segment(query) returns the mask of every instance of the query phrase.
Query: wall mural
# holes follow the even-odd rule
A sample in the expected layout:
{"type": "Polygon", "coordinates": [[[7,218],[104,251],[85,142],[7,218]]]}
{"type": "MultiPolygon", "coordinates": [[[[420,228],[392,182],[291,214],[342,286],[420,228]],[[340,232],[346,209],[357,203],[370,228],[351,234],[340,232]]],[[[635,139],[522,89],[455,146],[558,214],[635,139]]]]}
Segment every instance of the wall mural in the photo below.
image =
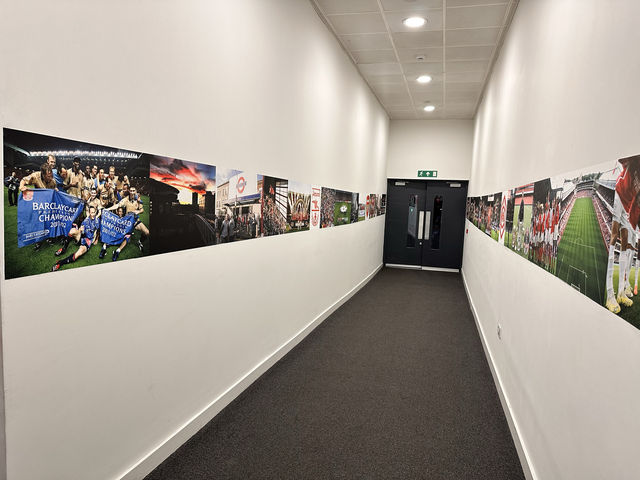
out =
{"type": "MultiPolygon", "coordinates": [[[[9,279],[84,266],[282,234],[356,223],[365,218],[365,207],[359,194],[233,169],[9,129],[3,129],[5,194],[4,209],[5,278],[9,279]]],[[[380,204],[373,207],[378,215],[384,214],[386,195],[377,195],[380,204]]]]}
{"type": "Polygon", "coordinates": [[[638,293],[640,230],[640,154],[544,179],[490,195],[467,198],[467,219],[483,232],[515,253],[539,266],[633,325],[640,329],[640,299],[638,293]]]}

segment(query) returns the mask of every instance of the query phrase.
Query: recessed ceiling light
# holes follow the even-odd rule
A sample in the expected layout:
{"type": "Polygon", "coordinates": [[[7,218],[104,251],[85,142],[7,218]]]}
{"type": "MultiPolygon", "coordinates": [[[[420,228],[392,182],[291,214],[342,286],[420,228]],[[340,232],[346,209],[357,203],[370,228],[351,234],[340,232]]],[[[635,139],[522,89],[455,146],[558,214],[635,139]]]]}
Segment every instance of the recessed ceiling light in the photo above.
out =
{"type": "Polygon", "coordinates": [[[424,107],[424,111],[429,112],[433,112],[435,110],[435,106],[433,105],[427,105],[424,107]]]}
{"type": "Polygon", "coordinates": [[[432,77],[428,75],[421,75],[415,80],[419,83],[424,84],[429,83],[432,81],[432,77]]]}
{"type": "Polygon", "coordinates": [[[403,20],[403,24],[408,27],[413,28],[417,28],[423,26],[426,22],[426,20],[422,17],[410,17],[403,20]]]}

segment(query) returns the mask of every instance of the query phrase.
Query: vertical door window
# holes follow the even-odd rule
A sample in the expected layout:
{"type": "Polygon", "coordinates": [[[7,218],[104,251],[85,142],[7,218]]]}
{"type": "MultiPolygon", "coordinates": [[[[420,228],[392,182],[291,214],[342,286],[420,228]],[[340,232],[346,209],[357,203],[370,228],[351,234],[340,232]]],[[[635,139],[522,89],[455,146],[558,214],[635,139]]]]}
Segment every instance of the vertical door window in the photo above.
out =
{"type": "Polygon", "coordinates": [[[417,206],[418,200],[418,195],[412,195],[409,195],[408,210],[408,214],[407,247],[415,247],[417,242],[417,228],[418,210],[417,206]]]}
{"type": "Polygon", "coordinates": [[[441,227],[443,200],[442,196],[438,195],[434,197],[433,214],[433,225],[431,239],[431,249],[439,249],[440,245],[440,241],[441,227]]]}

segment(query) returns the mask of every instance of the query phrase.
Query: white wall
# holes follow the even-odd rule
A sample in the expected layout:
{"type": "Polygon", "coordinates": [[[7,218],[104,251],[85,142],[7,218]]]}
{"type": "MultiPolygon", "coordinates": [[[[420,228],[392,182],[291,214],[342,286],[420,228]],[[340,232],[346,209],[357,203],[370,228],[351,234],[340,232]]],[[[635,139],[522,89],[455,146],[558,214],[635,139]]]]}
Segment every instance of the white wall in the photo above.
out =
{"type": "MultiPolygon", "coordinates": [[[[1,282],[8,476],[10,480],[117,479],[204,410],[217,412],[215,400],[381,265],[384,216],[354,225],[236,243],[1,282]],[[125,288],[134,288],[134,295],[120,295],[125,288]]],[[[2,126],[261,173],[358,192],[385,192],[388,117],[308,2],[299,0],[187,1],[120,0],[110,2],[18,0],[4,3],[0,20],[0,122],[2,126]]],[[[136,470],[128,478],[140,478],[146,467],[136,470]]]]}
{"type": "Polygon", "coordinates": [[[388,178],[417,178],[417,170],[438,170],[438,179],[466,180],[470,178],[474,128],[472,120],[393,120],[390,122],[387,173],[388,178]]]}
{"type": "MultiPolygon", "coordinates": [[[[472,299],[536,479],[544,480],[568,479],[636,479],[640,470],[640,416],[637,408],[640,397],[640,332],[558,279],[501,246],[468,224],[463,269],[472,299]],[[502,341],[495,334],[498,322],[502,327],[502,341]]],[[[535,180],[640,152],[640,98],[638,91],[640,68],[635,47],[640,44],[640,31],[636,25],[640,14],[640,3],[635,0],[521,0],[476,119],[472,172],[469,194],[475,196],[504,190],[535,180]]]]}

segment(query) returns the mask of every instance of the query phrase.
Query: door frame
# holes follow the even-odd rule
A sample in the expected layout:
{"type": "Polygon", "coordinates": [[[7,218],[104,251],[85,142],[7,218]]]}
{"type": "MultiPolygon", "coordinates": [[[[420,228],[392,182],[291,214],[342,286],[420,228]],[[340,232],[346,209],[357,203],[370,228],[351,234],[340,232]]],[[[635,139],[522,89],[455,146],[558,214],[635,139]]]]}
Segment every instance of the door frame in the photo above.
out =
{"type": "MultiPolygon", "coordinates": [[[[387,177],[387,196],[389,191],[389,185],[396,182],[410,182],[415,184],[415,182],[424,183],[425,187],[425,192],[427,192],[429,183],[443,185],[460,184],[460,187],[468,191],[468,186],[469,180],[434,179],[399,178],[395,178],[387,177]]],[[[436,267],[417,265],[390,263],[386,262],[385,258],[383,263],[385,267],[401,269],[428,271],[435,271],[456,273],[460,273],[460,268],[452,268],[436,267]]],[[[386,231],[388,219],[388,215],[386,215],[385,222],[385,232],[383,242],[383,258],[385,255],[384,243],[386,240],[386,231]]]]}

